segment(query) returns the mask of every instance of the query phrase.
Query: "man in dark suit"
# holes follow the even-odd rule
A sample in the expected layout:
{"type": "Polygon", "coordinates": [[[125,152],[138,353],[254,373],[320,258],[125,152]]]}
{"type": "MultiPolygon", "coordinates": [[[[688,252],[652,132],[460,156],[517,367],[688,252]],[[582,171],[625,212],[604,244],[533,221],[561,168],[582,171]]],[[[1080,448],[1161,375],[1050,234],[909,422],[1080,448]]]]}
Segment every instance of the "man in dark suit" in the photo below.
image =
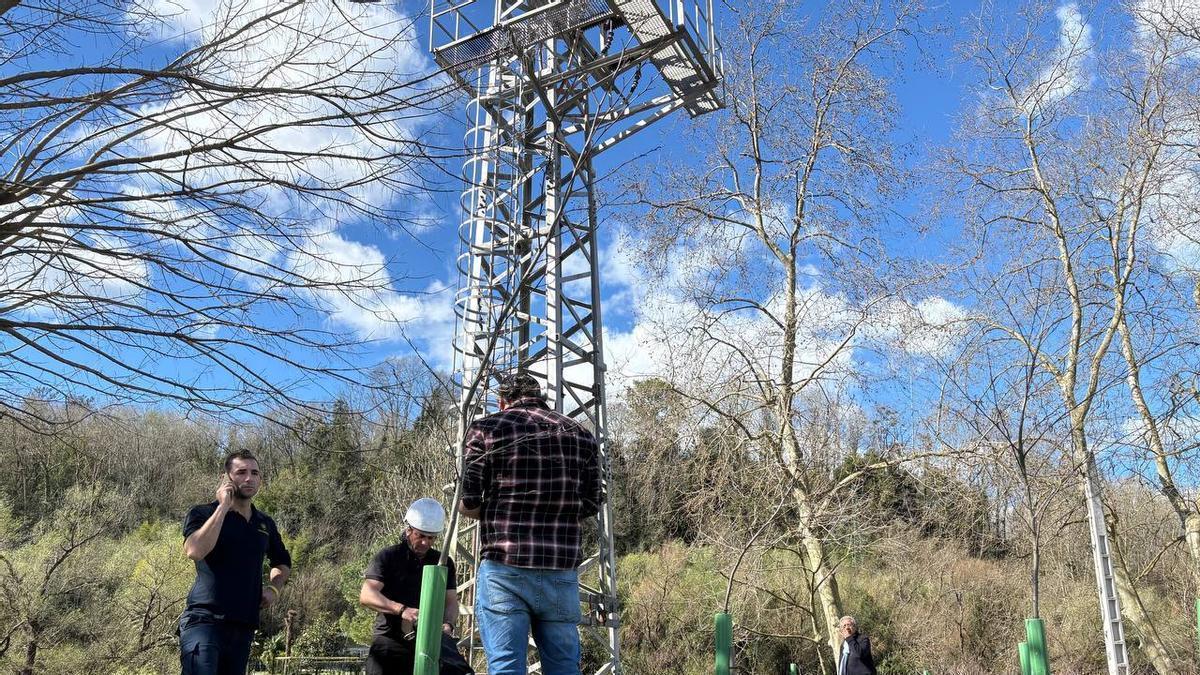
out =
{"type": "Polygon", "coordinates": [[[842,644],[838,661],[838,675],[877,675],[868,637],[859,633],[856,618],[847,615],[839,620],[839,632],[842,639],[842,644]]]}

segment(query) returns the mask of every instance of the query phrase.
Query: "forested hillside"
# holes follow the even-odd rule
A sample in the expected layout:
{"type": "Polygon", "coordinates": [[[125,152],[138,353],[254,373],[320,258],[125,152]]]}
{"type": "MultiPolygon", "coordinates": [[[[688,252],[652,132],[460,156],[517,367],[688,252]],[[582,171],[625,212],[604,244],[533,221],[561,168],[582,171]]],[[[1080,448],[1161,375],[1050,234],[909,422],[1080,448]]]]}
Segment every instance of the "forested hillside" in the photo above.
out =
{"type": "MultiPolygon", "coordinates": [[[[278,411],[268,421],[226,428],[149,410],[92,410],[83,402],[35,410],[43,426],[5,424],[0,440],[2,524],[0,528],[1,658],[6,673],[167,673],[178,669],[174,626],[194,573],[183,553],[180,519],[190,505],[211,499],[223,447],[245,446],[261,457],[267,484],[256,504],[275,517],[295,558],[295,573],[280,603],[267,612],[257,647],[260,659],[285,653],[285,617],[290,617],[292,655],[327,655],[369,640],[369,616],[356,602],[361,573],[374,550],[397,540],[403,508],[414,497],[440,494],[453,466],[445,450],[451,408],[428,376],[413,367],[393,369],[412,397],[375,402],[373,415],[353,415],[344,401],[329,418],[278,411]]],[[[629,673],[710,672],[712,665],[712,614],[728,606],[736,621],[736,662],[744,673],[776,673],[792,661],[815,673],[823,657],[811,572],[797,536],[793,509],[782,497],[787,482],[721,427],[687,428],[682,403],[661,380],[639,383],[613,415],[614,488],[623,606],[623,661],[629,673]]],[[[1012,672],[1030,601],[1031,538],[1017,513],[1023,488],[965,456],[952,461],[932,457],[859,474],[895,455],[891,429],[859,418],[840,419],[834,409],[823,427],[847,454],[812,467],[846,486],[822,531],[836,567],[843,610],[856,615],[876,646],[883,673],[907,673],[924,668],[939,673],[1012,672]]],[[[1058,673],[1101,672],[1103,653],[1086,528],[1067,466],[1044,475],[1040,569],[1041,614],[1047,621],[1052,662],[1058,673]]],[[[1109,495],[1122,533],[1123,562],[1136,577],[1141,598],[1163,642],[1182,665],[1192,660],[1191,563],[1177,541],[1175,515],[1146,487],[1118,480],[1109,495]]]]}

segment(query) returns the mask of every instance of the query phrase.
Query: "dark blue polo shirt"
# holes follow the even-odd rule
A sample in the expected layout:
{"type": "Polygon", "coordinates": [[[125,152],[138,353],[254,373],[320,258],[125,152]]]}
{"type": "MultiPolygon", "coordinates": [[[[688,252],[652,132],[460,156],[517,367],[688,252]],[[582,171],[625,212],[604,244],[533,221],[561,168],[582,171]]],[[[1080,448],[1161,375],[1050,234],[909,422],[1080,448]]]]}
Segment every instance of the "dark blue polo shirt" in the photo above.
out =
{"type": "MultiPolygon", "coordinates": [[[[195,620],[228,621],[254,626],[258,624],[264,574],[264,556],[268,559],[271,567],[290,566],[291,560],[273,520],[252,506],[250,521],[234,510],[227,512],[214,548],[203,560],[195,562],[197,577],[188,596],[184,615],[195,620]]],[[[184,519],[183,532],[185,539],[202,527],[217,508],[218,502],[194,506],[184,519]]]]}

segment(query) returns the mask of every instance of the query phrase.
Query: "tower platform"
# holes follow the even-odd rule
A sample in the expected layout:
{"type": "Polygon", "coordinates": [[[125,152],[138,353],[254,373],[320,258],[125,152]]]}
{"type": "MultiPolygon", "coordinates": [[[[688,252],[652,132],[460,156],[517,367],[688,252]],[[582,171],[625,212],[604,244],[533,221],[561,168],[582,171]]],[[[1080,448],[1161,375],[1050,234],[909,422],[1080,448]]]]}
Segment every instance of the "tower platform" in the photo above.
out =
{"type": "MultiPolygon", "coordinates": [[[[516,55],[532,46],[577,30],[605,24],[626,26],[640,46],[652,48],[649,58],[673,94],[684,102],[683,107],[694,117],[722,108],[717,90],[720,74],[720,49],[712,28],[712,19],[698,3],[678,0],[557,0],[508,16],[488,25],[488,13],[478,0],[435,3],[431,15],[431,48],[437,64],[453,75],[516,55]]],[[[467,88],[466,79],[457,78],[467,88]]]]}

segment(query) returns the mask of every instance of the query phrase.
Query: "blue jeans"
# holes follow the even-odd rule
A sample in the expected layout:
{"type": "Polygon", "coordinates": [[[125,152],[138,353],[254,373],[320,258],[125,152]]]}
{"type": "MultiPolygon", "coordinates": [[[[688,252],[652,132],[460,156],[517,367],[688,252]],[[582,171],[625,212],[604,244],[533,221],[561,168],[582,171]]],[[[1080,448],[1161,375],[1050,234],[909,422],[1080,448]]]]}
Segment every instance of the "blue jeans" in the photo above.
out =
{"type": "Polygon", "coordinates": [[[221,622],[198,621],[185,617],[181,619],[180,642],[181,668],[183,675],[245,675],[255,629],[251,626],[221,622]]]}
{"type": "Polygon", "coordinates": [[[579,675],[581,652],[578,624],[581,618],[577,570],[528,569],[512,567],[485,559],[477,569],[476,616],[488,662],[488,675],[525,675],[527,671],[528,638],[531,631],[541,660],[544,675],[579,675]]]}

